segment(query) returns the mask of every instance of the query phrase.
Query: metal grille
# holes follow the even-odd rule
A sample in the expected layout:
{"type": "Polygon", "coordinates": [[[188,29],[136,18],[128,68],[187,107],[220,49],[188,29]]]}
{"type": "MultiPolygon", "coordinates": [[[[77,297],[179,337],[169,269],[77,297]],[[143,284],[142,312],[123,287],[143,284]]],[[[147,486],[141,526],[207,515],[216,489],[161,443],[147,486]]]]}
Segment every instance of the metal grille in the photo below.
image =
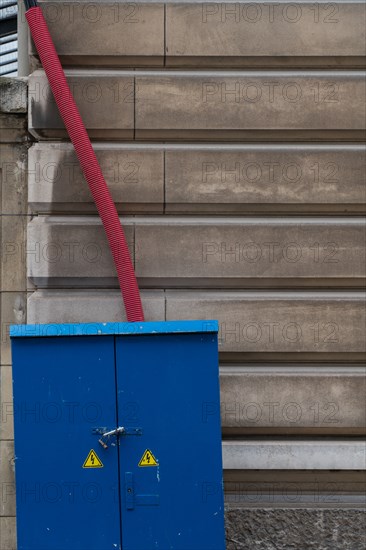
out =
{"type": "Polygon", "coordinates": [[[18,62],[17,64],[18,52],[17,27],[17,16],[18,10],[17,1],[11,0],[0,0],[0,76],[15,76],[17,73],[18,62]]]}

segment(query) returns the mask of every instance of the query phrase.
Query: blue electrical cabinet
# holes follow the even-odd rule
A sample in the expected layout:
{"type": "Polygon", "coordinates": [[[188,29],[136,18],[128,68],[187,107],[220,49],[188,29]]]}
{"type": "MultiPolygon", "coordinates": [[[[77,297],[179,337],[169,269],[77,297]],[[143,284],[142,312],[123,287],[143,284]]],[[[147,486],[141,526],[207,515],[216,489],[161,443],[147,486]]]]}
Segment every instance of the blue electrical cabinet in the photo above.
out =
{"type": "Polygon", "coordinates": [[[184,321],[180,322],[164,322],[11,326],[13,365],[18,550],[169,550],[225,550],[219,393],[217,321],[184,321]]]}

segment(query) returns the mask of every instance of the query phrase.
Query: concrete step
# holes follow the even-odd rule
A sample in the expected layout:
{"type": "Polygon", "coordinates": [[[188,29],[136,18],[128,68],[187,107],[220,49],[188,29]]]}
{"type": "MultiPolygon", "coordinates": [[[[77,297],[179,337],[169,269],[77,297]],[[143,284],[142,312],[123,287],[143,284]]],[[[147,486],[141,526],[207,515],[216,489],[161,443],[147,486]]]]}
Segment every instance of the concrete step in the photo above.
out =
{"type": "MultiPolygon", "coordinates": [[[[146,313],[146,320],[218,319],[220,324],[219,347],[221,360],[225,362],[283,362],[352,362],[365,360],[364,328],[366,320],[365,293],[352,291],[342,292],[310,292],[198,291],[171,291],[142,291],[142,297],[146,313]]],[[[31,324],[81,322],[91,323],[125,321],[125,314],[119,290],[38,290],[29,297],[27,322],[31,324]]]]}
{"type": "MultiPolygon", "coordinates": [[[[85,71],[69,70],[66,74],[90,136],[94,139],[112,140],[116,139],[181,140],[283,140],[296,141],[316,139],[325,140],[363,140],[365,127],[365,73],[361,71],[296,71],[210,71],[191,72],[185,71],[85,71]]],[[[29,130],[37,139],[66,138],[66,133],[52,97],[45,74],[37,70],[29,79],[29,130]]]]}
{"type": "Polygon", "coordinates": [[[166,45],[168,66],[219,66],[224,68],[246,66],[256,67],[263,66],[283,67],[290,66],[324,67],[361,66],[365,51],[363,47],[365,32],[365,6],[358,3],[338,1],[332,4],[321,3],[313,5],[301,1],[296,3],[280,2],[274,4],[268,3],[232,2],[212,3],[206,2],[166,3],[166,45]]]}
{"type": "MultiPolygon", "coordinates": [[[[242,435],[307,434],[330,435],[364,435],[366,423],[366,393],[365,367],[354,365],[340,365],[334,364],[327,366],[319,364],[308,365],[296,364],[285,365],[277,364],[269,364],[263,365],[223,365],[220,370],[221,400],[221,420],[225,437],[242,435]]],[[[207,419],[218,412],[210,402],[203,405],[203,418],[207,419]]]]}
{"type": "MultiPolygon", "coordinates": [[[[261,145],[195,144],[180,145],[164,144],[131,144],[93,143],[94,147],[103,172],[119,211],[125,213],[220,213],[224,214],[253,213],[357,213],[366,211],[366,195],[363,172],[366,149],[364,145],[346,144],[265,144],[261,145]]],[[[29,150],[28,166],[29,204],[33,213],[96,213],[95,207],[71,144],[42,142],[33,145],[29,150]]],[[[14,161],[14,177],[10,173],[11,167],[9,162],[4,170],[10,185],[20,169],[14,161]]]]}
{"type": "Polygon", "coordinates": [[[366,446],[364,440],[349,440],[345,439],[327,440],[322,441],[310,440],[300,441],[295,439],[278,442],[270,440],[223,441],[223,463],[224,469],[231,470],[255,469],[264,470],[361,470],[365,468],[366,460],[366,446]]]}
{"type": "MultiPolygon", "coordinates": [[[[164,4],[156,2],[137,2],[105,1],[92,3],[87,0],[68,1],[64,2],[44,0],[38,2],[43,12],[58,53],[63,64],[71,65],[114,66],[164,66],[164,4]]],[[[37,54],[33,43],[29,51],[33,55],[37,54]]]]}
{"type": "MultiPolygon", "coordinates": [[[[365,5],[360,2],[337,1],[331,4],[321,3],[312,5],[306,2],[251,3],[242,1],[233,3],[187,2],[140,2],[131,3],[107,1],[92,4],[86,0],[79,1],[57,2],[50,0],[39,0],[63,64],[71,65],[116,66],[152,66],[261,67],[265,66],[278,67],[360,67],[365,55],[363,46],[365,39],[365,5]]],[[[32,56],[36,52],[32,46],[32,56]]]]}
{"type": "MultiPolygon", "coordinates": [[[[138,279],[142,288],[238,288],[361,287],[365,281],[365,255],[366,227],[361,217],[338,218],[291,217],[287,218],[212,217],[178,218],[178,217],[129,217],[122,220],[138,279]]],[[[27,243],[28,277],[36,287],[118,287],[114,264],[100,219],[94,216],[73,217],[38,216],[29,223],[27,243]]]]}
{"type": "Polygon", "coordinates": [[[212,291],[166,291],[166,319],[218,319],[220,323],[220,348],[223,359],[239,361],[283,361],[348,361],[365,359],[364,325],[366,321],[365,292],[312,292],[270,292],[238,291],[234,292],[212,291]]]}

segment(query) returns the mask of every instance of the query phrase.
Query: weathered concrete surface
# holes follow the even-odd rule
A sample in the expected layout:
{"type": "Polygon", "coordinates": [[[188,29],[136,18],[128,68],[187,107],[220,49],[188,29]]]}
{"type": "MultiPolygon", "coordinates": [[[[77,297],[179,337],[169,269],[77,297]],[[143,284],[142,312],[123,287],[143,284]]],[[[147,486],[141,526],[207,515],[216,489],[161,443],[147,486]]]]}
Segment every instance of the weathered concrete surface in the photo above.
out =
{"type": "Polygon", "coordinates": [[[22,143],[28,141],[28,137],[26,131],[27,126],[25,117],[20,115],[16,116],[11,114],[3,113],[0,112],[0,143],[13,143],[18,142],[22,143]]]}
{"type": "MultiPolygon", "coordinates": [[[[127,71],[81,71],[70,70],[66,73],[88,131],[93,139],[208,139],[212,140],[223,139],[264,139],[268,141],[273,139],[308,140],[312,138],[334,140],[352,140],[363,139],[365,126],[365,80],[363,71],[337,72],[289,72],[273,73],[268,71],[256,72],[169,72],[127,71]]],[[[29,128],[32,134],[39,138],[65,138],[66,134],[51,95],[45,75],[42,71],[36,71],[29,79],[29,128]]]]}
{"type": "Polygon", "coordinates": [[[25,256],[21,254],[25,246],[25,233],[27,221],[27,194],[26,190],[27,180],[27,147],[28,137],[26,121],[27,99],[27,79],[0,78],[0,141],[1,145],[0,158],[0,546],[1,550],[16,550],[14,467],[12,385],[11,362],[9,331],[10,324],[26,322],[25,290],[26,286],[26,275],[25,256]]]}
{"type": "Polygon", "coordinates": [[[363,145],[323,145],[319,144],[251,145],[236,145],[219,144],[208,147],[203,145],[187,146],[183,150],[166,150],[166,213],[191,212],[237,213],[242,212],[256,213],[271,212],[350,212],[365,209],[366,195],[364,168],[366,150],[363,145]]]}
{"type": "Polygon", "coordinates": [[[224,470],[315,470],[364,470],[366,466],[366,446],[364,440],[348,440],[348,438],[322,441],[316,440],[272,440],[267,438],[263,440],[235,440],[223,442],[223,464],[224,470]]]}
{"type": "MultiPolygon", "coordinates": [[[[131,254],[135,262],[136,273],[142,287],[158,288],[181,287],[253,287],[361,286],[365,278],[365,264],[366,225],[361,218],[283,218],[279,219],[237,218],[173,218],[162,217],[146,218],[140,217],[122,219],[131,254]]],[[[28,276],[35,285],[43,287],[69,286],[91,287],[100,286],[118,287],[115,269],[104,232],[99,217],[61,217],[36,217],[28,226],[28,276]]]]}
{"type": "Polygon", "coordinates": [[[16,522],[15,517],[0,517],[0,548],[6,550],[16,550],[16,522]]]}
{"type": "Polygon", "coordinates": [[[358,434],[363,436],[366,423],[366,387],[365,368],[350,365],[325,367],[321,365],[304,366],[298,365],[279,366],[270,364],[266,366],[244,366],[222,367],[220,373],[221,399],[221,421],[225,434],[287,434],[291,433],[298,434],[313,433],[345,435],[358,434]]]}
{"type": "MultiPolygon", "coordinates": [[[[366,190],[364,172],[366,150],[364,145],[347,144],[335,145],[308,144],[262,145],[230,145],[221,143],[211,145],[133,144],[94,143],[93,146],[119,212],[153,212],[180,213],[223,213],[312,212],[366,212],[366,190]]],[[[96,212],[71,144],[42,142],[33,145],[29,150],[29,204],[34,212],[96,212]]]]}
{"type": "Polygon", "coordinates": [[[359,218],[348,219],[336,218],[261,218],[196,218],[161,219],[150,220],[136,219],[135,225],[136,261],[136,272],[143,286],[187,287],[244,288],[250,286],[280,287],[323,286],[361,286],[365,276],[366,258],[365,254],[366,226],[359,218]]]}
{"type": "MultiPolygon", "coordinates": [[[[257,507],[294,507],[309,506],[317,508],[322,508],[363,505],[365,501],[366,470],[283,470],[235,469],[233,470],[224,470],[224,486],[227,503],[235,506],[256,508],[257,507]]],[[[300,441],[310,441],[310,439],[301,438],[300,441]]],[[[277,439],[278,443],[283,439],[277,439]]],[[[322,440],[316,439],[318,443],[322,440]]]]}
{"type": "Polygon", "coordinates": [[[241,508],[234,505],[226,509],[227,550],[271,550],[275,548],[279,550],[293,550],[297,549],[316,550],[359,550],[365,547],[366,542],[365,529],[366,514],[363,508],[346,509],[339,505],[334,508],[326,509],[320,509],[316,507],[303,507],[296,509],[289,507],[276,509],[270,508],[241,508]]]}
{"type": "MultiPolygon", "coordinates": [[[[363,292],[252,292],[198,292],[166,291],[166,320],[193,319],[218,319],[220,323],[220,352],[226,361],[244,359],[267,360],[270,353],[271,360],[285,359],[306,360],[362,360],[365,356],[364,329],[365,323],[365,297],[363,292]]],[[[125,320],[123,305],[118,291],[68,291],[38,291],[29,298],[28,323],[99,322],[125,320]]],[[[142,295],[146,302],[146,320],[164,320],[164,293],[157,291],[144,291],[142,295]]]]}
{"type": "Polygon", "coordinates": [[[11,365],[11,356],[9,332],[9,328],[11,324],[24,324],[26,321],[26,292],[0,292],[0,299],[1,323],[1,335],[0,358],[0,365],[11,365]]]}
{"type": "Polygon", "coordinates": [[[12,441],[0,441],[0,454],[1,474],[0,493],[1,497],[0,502],[0,517],[9,516],[15,516],[15,498],[14,475],[14,445],[12,441]]]}
{"type": "Polygon", "coordinates": [[[180,72],[143,75],[136,74],[136,139],[157,139],[161,138],[182,139],[260,139],[268,141],[274,139],[305,140],[316,139],[363,139],[365,124],[365,80],[363,72],[298,72],[284,71],[277,73],[267,71],[257,72],[180,72]]]}
{"type": "Polygon", "coordinates": [[[12,441],[8,441],[0,440],[0,456],[1,472],[0,495],[0,516],[15,516],[15,498],[14,475],[14,465],[15,461],[14,456],[14,445],[12,441]]]}
{"type": "Polygon", "coordinates": [[[25,244],[26,228],[28,220],[27,211],[27,148],[23,145],[12,144],[6,145],[1,145],[0,170],[0,249],[1,253],[0,262],[0,291],[26,291],[26,269],[25,244]]]}
{"type": "Polygon", "coordinates": [[[12,389],[12,373],[11,366],[3,366],[0,366],[0,393],[1,413],[0,436],[0,440],[9,440],[13,439],[13,412],[12,389]]]}
{"type": "MultiPolygon", "coordinates": [[[[102,322],[117,322],[125,321],[126,317],[120,291],[97,290],[89,291],[55,290],[53,291],[38,291],[30,295],[28,303],[27,323],[32,324],[81,322],[85,323],[102,322]]],[[[160,291],[144,291],[141,296],[146,320],[164,320],[164,293],[160,291]]]]}
{"type": "MultiPolygon", "coordinates": [[[[93,146],[104,176],[119,211],[135,213],[140,211],[145,212],[163,212],[164,204],[164,155],[163,150],[137,149],[130,145],[93,143],[93,146]]],[[[34,212],[96,212],[95,206],[71,144],[54,143],[38,143],[29,148],[29,204],[34,212]]]]}
{"type": "MultiPolygon", "coordinates": [[[[92,3],[87,0],[62,2],[45,0],[40,0],[39,4],[43,12],[58,53],[63,63],[69,65],[118,66],[163,65],[164,59],[164,5],[157,3],[147,3],[102,2],[92,3]]],[[[31,52],[35,55],[35,49],[32,45],[31,52]]]]}
{"type": "Polygon", "coordinates": [[[361,66],[365,55],[365,5],[358,2],[338,2],[330,4],[321,3],[312,5],[304,2],[291,3],[282,1],[275,4],[267,3],[234,2],[216,3],[167,3],[166,9],[167,45],[167,66],[220,66],[226,68],[230,66],[327,66],[361,66]]]}
{"type": "MultiPolygon", "coordinates": [[[[112,139],[132,139],[134,126],[134,81],[132,76],[125,76],[119,71],[115,73],[94,71],[90,69],[86,71],[66,71],[67,80],[89,135],[93,138],[108,137],[112,139]]],[[[29,79],[29,119],[28,124],[29,130],[37,139],[48,138],[66,138],[67,134],[60,116],[46,77],[45,73],[41,70],[33,72],[29,79]]]]}
{"type": "Polygon", "coordinates": [[[166,319],[218,319],[220,324],[220,341],[219,348],[225,360],[235,359],[276,360],[296,358],[303,360],[322,360],[353,361],[351,359],[364,360],[366,348],[364,338],[364,330],[366,319],[365,296],[363,292],[252,292],[210,292],[166,291],[166,319]]]}
{"type": "Polygon", "coordinates": [[[10,78],[2,76],[0,80],[0,113],[23,114],[27,112],[27,78],[10,78]]]}
{"type": "MultiPolygon", "coordinates": [[[[119,286],[114,284],[115,267],[100,218],[92,216],[83,218],[59,217],[36,217],[29,223],[27,239],[28,275],[29,279],[38,286],[45,287],[49,286],[69,288],[80,286],[98,286],[108,287],[119,286]],[[53,272],[52,282],[48,275],[53,272]]],[[[127,243],[134,263],[134,227],[130,220],[123,219],[123,226],[127,243]]]]}

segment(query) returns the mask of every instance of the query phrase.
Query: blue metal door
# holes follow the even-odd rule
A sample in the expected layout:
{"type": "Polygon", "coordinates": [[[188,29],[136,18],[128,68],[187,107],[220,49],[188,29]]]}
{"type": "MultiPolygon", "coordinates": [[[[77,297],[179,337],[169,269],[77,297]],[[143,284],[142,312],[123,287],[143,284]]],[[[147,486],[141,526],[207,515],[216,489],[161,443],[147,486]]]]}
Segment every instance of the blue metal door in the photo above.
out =
{"type": "Polygon", "coordinates": [[[120,485],[122,522],[122,550],[223,550],[225,545],[223,514],[222,469],[219,404],[219,389],[217,349],[217,334],[201,334],[138,335],[138,344],[135,336],[116,336],[117,393],[118,397],[118,426],[142,428],[142,436],[120,436],[120,485]]]}
{"type": "Polygon", "coordinates": [[[105,451],[98,443],[98,436],[92,434],[95,426],[116,426],[116,402],[114,336],[95,337],[83,336],[79,337],[16,338],[13,344],[15,423],[18,543],[18,550],[104,550],[121,548],[120,513],[118,483],[118,446],[112,446],[105,451]]]}

